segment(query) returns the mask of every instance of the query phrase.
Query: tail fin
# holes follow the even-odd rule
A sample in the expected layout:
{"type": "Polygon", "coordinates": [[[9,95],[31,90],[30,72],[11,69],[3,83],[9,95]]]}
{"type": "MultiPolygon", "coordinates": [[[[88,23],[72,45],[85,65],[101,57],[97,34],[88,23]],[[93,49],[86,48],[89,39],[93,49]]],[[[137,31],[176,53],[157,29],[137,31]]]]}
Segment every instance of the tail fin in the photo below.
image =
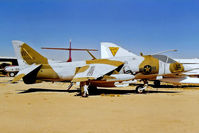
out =
{"type": "Polygon", "coordinates": [[[109,58],[114,57],[129,56],[137,56],[137,55],[132,53],[125,49],[113,43],[106,42],[102,42],[101,45],[101,58],[109,58]]]}
{"type": "Polygon", "coordinates": [[[18,62],[20,68],[24,68],[28,66],[28,65],[37,64],[48,64],[48,62],[47,58],[46,58],[38,53],[38,52],[33,49],[25,43],[21,41],[15,40],[12,41],[12,42],[15,52],[18,62]]]}

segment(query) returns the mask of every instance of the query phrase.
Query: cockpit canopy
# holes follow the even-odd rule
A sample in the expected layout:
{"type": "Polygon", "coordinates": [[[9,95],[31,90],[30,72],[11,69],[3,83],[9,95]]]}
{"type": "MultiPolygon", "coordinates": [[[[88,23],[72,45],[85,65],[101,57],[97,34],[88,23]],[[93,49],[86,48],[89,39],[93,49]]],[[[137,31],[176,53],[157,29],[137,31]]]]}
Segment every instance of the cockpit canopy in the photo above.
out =
{"type": "Polygon", "coordinates": [[[162,61],[162,62],[169,63],[176,63],[176,61],[165,55],[152,55],[153,57],[158,59],[162,61]]]}

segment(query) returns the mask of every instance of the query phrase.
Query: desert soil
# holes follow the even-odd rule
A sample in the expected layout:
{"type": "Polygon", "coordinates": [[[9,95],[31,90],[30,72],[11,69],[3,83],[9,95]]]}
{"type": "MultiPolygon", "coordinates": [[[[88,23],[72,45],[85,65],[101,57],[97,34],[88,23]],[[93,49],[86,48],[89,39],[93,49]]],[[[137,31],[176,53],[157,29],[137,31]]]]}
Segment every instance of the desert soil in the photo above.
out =
{"type": "Polygon", "coordinates": [[[66,88],[70,84],[57,82],[56,83],[46,82],[30,85],[25,85],[21,80],[19,83],[13,84],[7,82],[13,78],[0,77],[0,132],[3,133],[77,133],[199,133],[199,89],[196,87],[185,86],[181,87],[174,87],[171,85],[165,85],[155,89],[150,86],[146,94],[136,94],[134,90],[134,86],[123,88],[101,88],[97,91],[92,93],[88,98],[82,98],[79,96],[75,86],[68,92],[66,92],[66,88]]]}

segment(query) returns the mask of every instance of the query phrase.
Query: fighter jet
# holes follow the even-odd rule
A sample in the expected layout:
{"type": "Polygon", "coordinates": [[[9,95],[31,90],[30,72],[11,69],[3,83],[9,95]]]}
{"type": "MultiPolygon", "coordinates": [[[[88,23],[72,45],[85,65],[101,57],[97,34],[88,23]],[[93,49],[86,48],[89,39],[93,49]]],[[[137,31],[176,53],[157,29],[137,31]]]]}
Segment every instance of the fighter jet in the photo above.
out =
{"type": "Polygon", "coordinates": [[[199,84],[199,79],[187,77],[184,73],[192,70],[192,68],[183,66],[183,65],[165,56],[158,56],[146,55],[138,56],[121,47],[111,43],[102,43],[102,55],[103,59],[98,59],[82,61],[66,62],[53,62],[48,59],[37,52],[25,43],[20,41],[12,41],[20,68],[19,72],[13,80],[15,82],[23,78],[24,83],[28,84],[32,84],[37,82],[37,80],[50,81],[67,81],[72,83],[69,88],[75,83],[79,84],[82,96],[85,97],[89,96],[88,89],[99,87],[122,87],[127,86],[132,83],[137,79],[142,80],[145,84],[136,87],[136,92],[141,93],[148,87],[148,80],[167,80],[167,82],[190,83],[195,84],[193,83],[199,84]],[[108,56],[112,55],[112,57],[108,56]]]}
{"type": "Polygon", "coordinates": [[[118,87],[125,86],[129,85],[134,77],[133,75],[125,74],[119,74],[118,71],[123,67],[124,63],[120,61],[108,59],[99,59],[82,61],[64,62],[54,62],[48,59],[40,54],[25,43],[20,41],[12,41],[14,48],[19,65],[20,69],[19,73],[16,75],[12,82],[16,82],[22,78],[23,78],[24,83],[29,84],[35,84],[38,80],[49,81],[67,81],[71,82],[71,87],[73,83],[79,83],[80,85],[81,93],[83,97],[88,96],[88,88],[101,87],[118,87]]]}
{"type": "Polygon", "coordinates": [[[135,76],[134,80],[135,79],[143,80],[144,84],[145,85],[137,86],[136,90],[141,93],[148,87],[148,81],[155,81],[155,84],[159,84],[160,81],[165,82],[167,82],[177,84],[184,84],[182,83],[189,84],[199,84],[199,79],[197,78],[190,77],[191,74],[199,75],[199,70],[197,66],[193,68],[193,65],[189,65],[180,63],[168,57],[168,56],[156,54],[150,55],[145,55],[141,54],[141,56],[139,56],[121,47],[116,44],[107,42],[103,42],[102,44],[101,42],[101,58],[106,59],[106,58],[110,58],[121,61],[125,62],[124,66],[122,69],[123,73],[129,73],[135,76]]]}

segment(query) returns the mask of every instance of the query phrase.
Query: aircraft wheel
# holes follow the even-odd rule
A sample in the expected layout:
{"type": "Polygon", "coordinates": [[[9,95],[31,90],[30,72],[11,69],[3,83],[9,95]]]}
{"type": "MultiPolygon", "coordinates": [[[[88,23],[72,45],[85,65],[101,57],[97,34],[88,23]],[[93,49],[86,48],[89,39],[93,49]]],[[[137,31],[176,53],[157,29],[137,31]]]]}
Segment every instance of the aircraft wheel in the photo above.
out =
{"type": "Polygon", "coordinates": [[[160,81],[159,80],[155,80],[154,83],[155,86],[158,87],[160,86],[160,81]]]}
{"type": "Polygon", "coordinates": [[[14,72],[10,72],[9,75],[10,77],[14,77],[15,75],[15,73],[14,72]]]}
{"type": "Polygon", "coordinates": [[[95,90],[99,89],[95,86],[90,87],[94,90],[95,90]]]}
{"type": "Polygon", "coordinates": [[[89,85],[88,88],[90,90],[97,90],[97,88],[98,87],[94,86],[89,85]]]}
{"type": "Polygon", "coordinates": [[[144,90],[142,85],[138,86],[136,88],[136,93],[140,94],[144,92],[146,90],[144,90]]]}
{"type": "Polygon", "coordinates": [[[4,71],[3,70],[2,74],[5,75],[8,73],[4,71]]]}

